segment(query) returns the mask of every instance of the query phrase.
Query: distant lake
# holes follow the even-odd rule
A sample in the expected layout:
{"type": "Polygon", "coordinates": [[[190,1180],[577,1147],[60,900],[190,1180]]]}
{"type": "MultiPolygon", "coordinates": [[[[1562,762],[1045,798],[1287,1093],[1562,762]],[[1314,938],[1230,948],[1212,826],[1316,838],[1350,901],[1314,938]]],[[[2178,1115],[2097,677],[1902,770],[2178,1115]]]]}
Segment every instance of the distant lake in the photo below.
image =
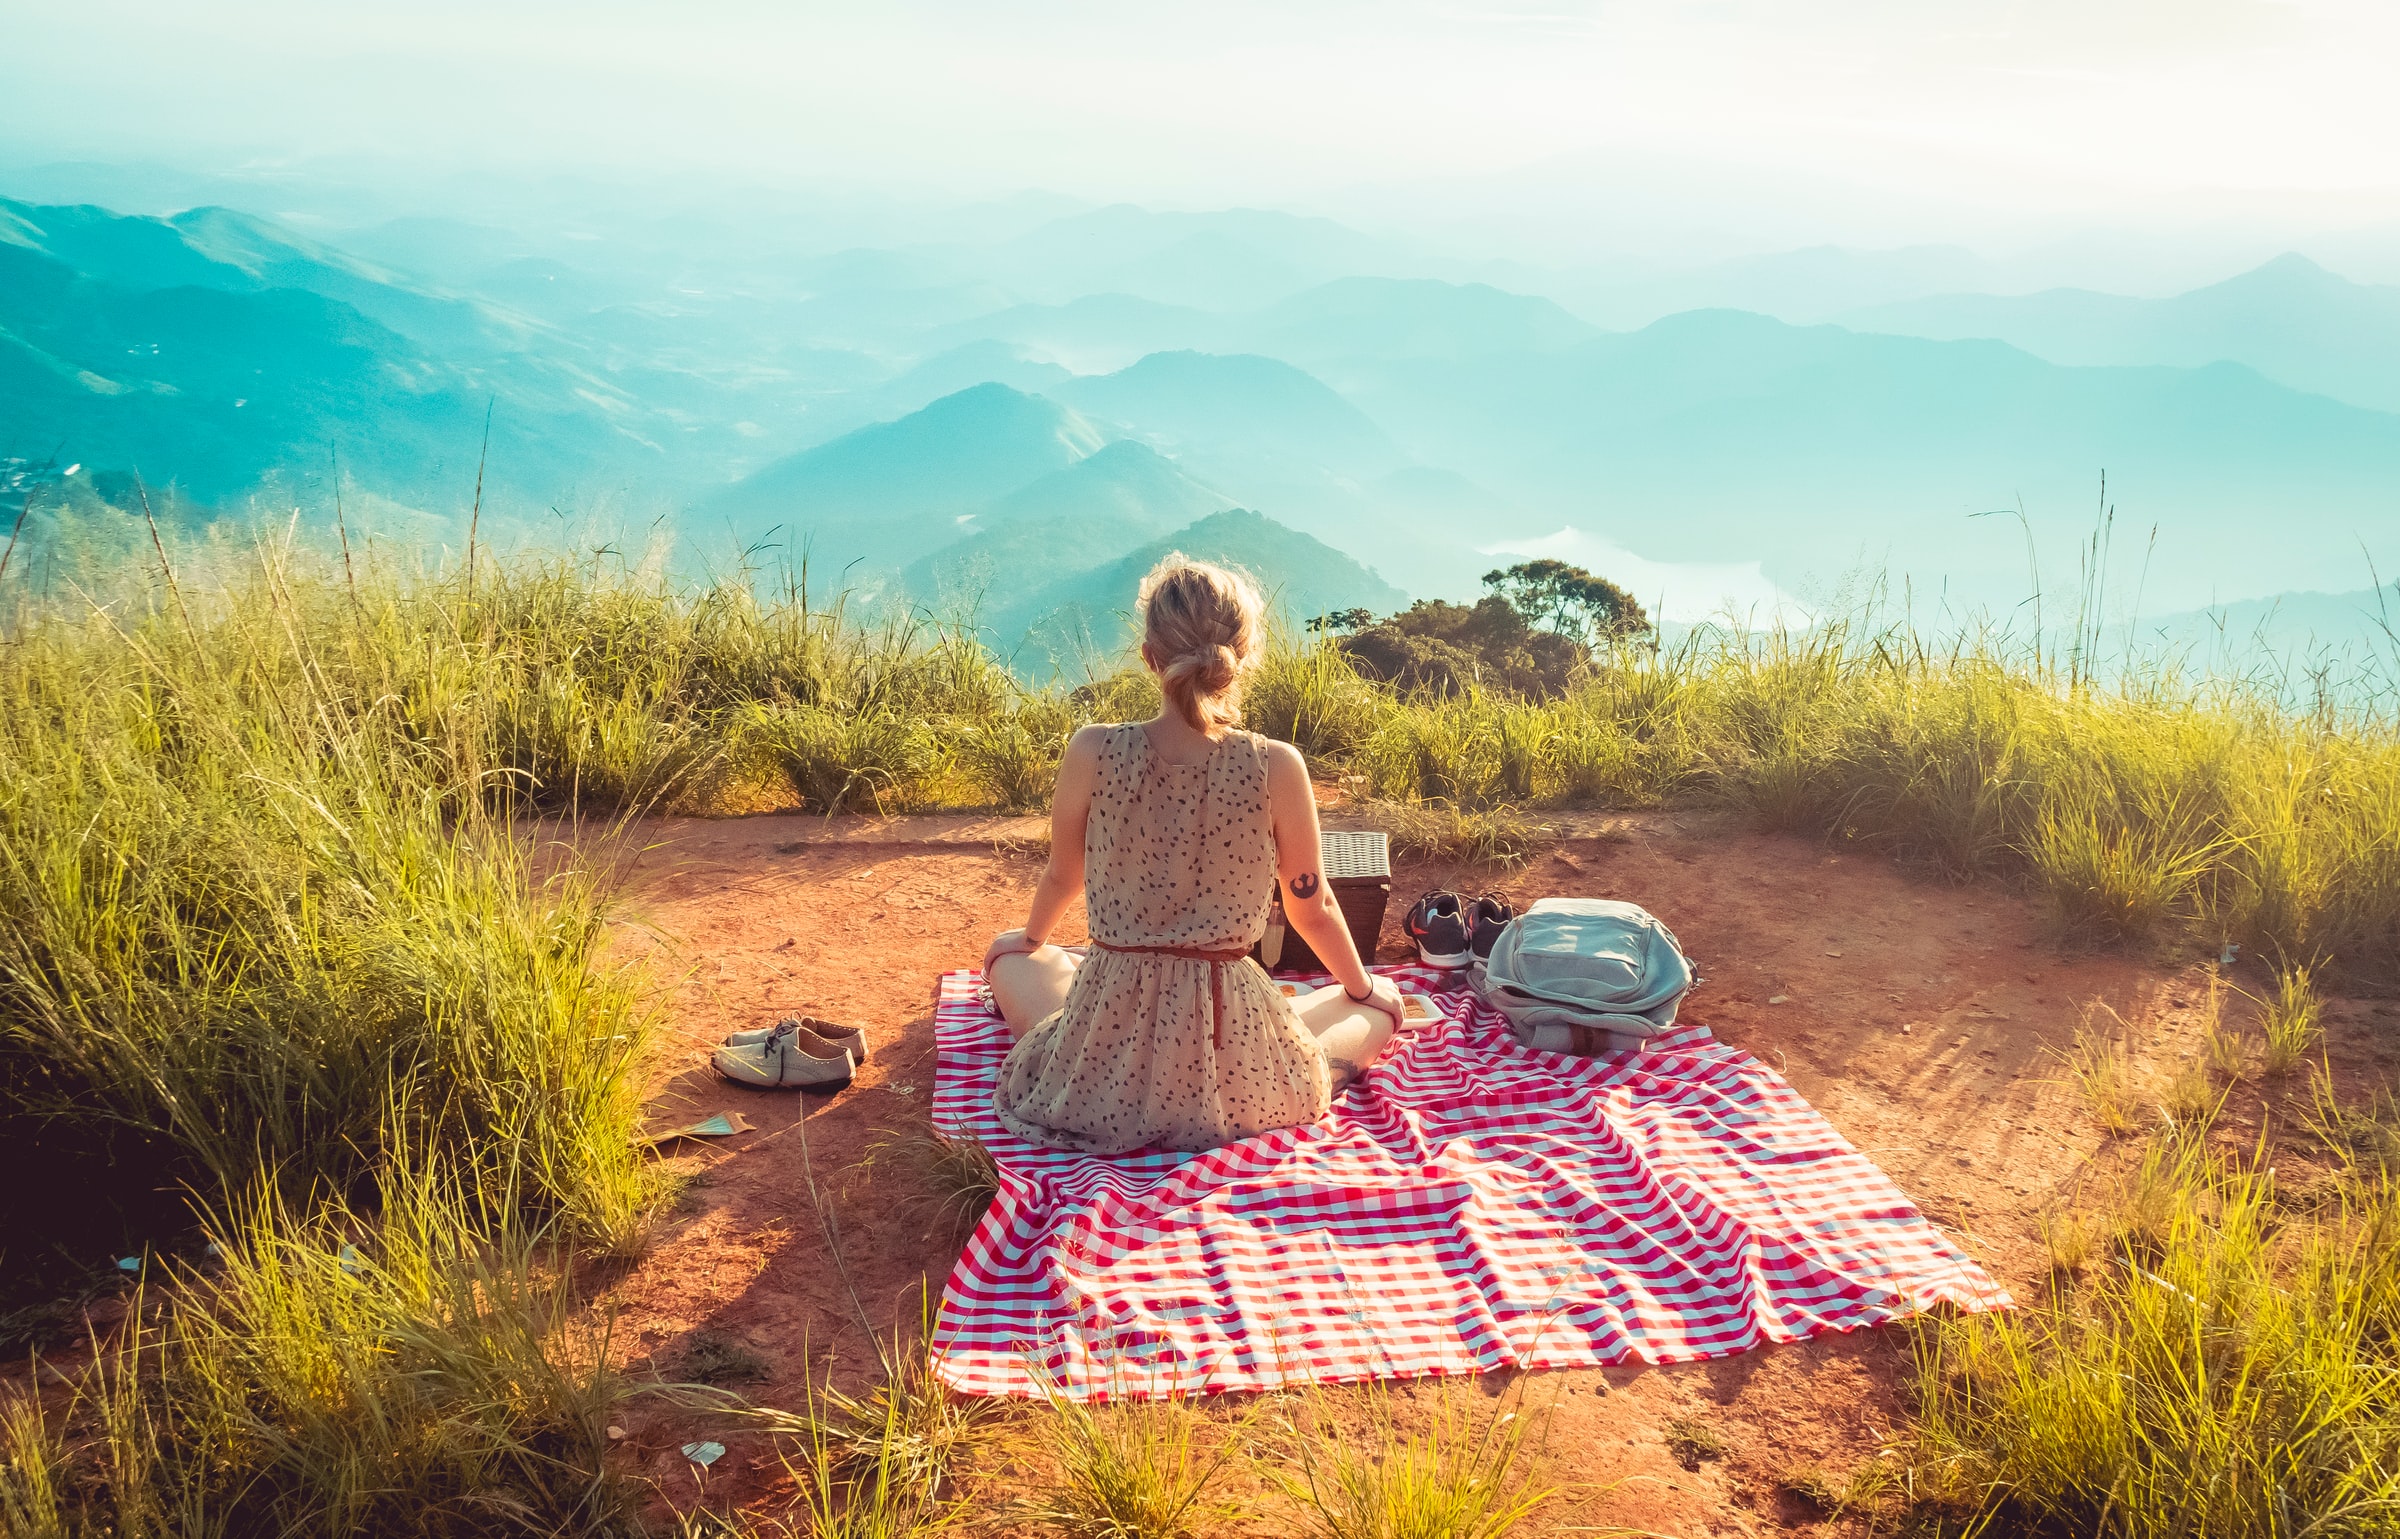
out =
{"type": "Polygon", "coordinates": [[[1550,535],[1481,548],[1483,554],[1499,557],[1555,558],[1583,568],[1623,587],[1642,604],[1655,624],[1681,627],[1730,618],[1745,628],[1768,628],[1780,622],[1798,628],[1813,624],[1813,611],[1765,577],[1760,562],[1718,563],[1661,562],[1642,557],[1608,539],[1567,526],[1550,535]]]}

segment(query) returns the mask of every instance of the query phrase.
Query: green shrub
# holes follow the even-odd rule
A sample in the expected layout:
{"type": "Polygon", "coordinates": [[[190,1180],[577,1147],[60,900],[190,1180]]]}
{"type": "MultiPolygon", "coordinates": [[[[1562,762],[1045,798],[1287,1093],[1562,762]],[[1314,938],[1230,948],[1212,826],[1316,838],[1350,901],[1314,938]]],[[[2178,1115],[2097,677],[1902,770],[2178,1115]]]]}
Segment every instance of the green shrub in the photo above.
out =
{"type": "Polygon", "coordinates": [[[1364,1409],[1359,1426],[1346,1426],[1330,1393],[1313,1387],[1301,1393],[1297,1409],[1283,1421],[1278,1481],[1299,1509],[1311,1539],[1502,1539],[1559,1492],[1532,1479],[1533,1454],[1526,1441],[1535,1422],[1512,1393],[1479,1412],[1462,1407],[1456,1394],[1437,1387],[1438,1403],[1408,1426],[1384,1385],[1370,1384],[1358,1393],[1364,1409]]]}
{"type": "Polygon", "coordinates": [[[906,810],[915,803],[938,763],[940,746],[923,724],[889,708],[854,709],[823,704],[753,705],[746,716],[746,753],[779,771],[806,810],[821,813],[906,810]]]}
{"type": "Polygon", "coordinates": [[[6,1230],[21,1240],[73,1231],[98,1244],[94,1223],[187,1180],[218,1196],[273,1168],[293,1182],[351,1191],[388,1159],[444,1148],[509,1171],[514,1195],[607,1246],[635,1242],[649,1194],[628,1070],[644,1033],[629,981],[597,966],[603,900],[592,876],[568,863],[534,880],[529,847],[444,754],[427,753],[383,701],[341,695],[318,667],[297,613],[272,593],[255,594],[194,635],[160,619],[130,629],[54,622],[0,655],[0,1156],[23,1175],[0,1199],[6,1230]]]}
{"type": "Polygon", "coordinates": [[[1007,810],[1046,810],[1065,747],[1077,724],[1068,703],[1043,695],[1029,695],[1002,712],[963,725],[958,731],[955,753],[961,773],[992,805],[1007,810]]]}
{"type": "Polygon", "coordinates": [[[1054,1395],[1045,1428],[1055,1475],[1027,1504],[1028,1515],[1064,1539],[1198,1539],[1224,1511],[1210,1498],[1237,1450],[1235,1439],[1221,1437],[1210,1450],[1206,1421],[1183,1402],[1171,1399],[1089,1405],[1054,1395]]]}
{"type": "Polygon", "coordinates": [[[582,1316],[562,1277],[545,1278],[535,1251],[516,1231],[489,1223],[483,1193],[449,1178],[396,1172],[382,1184],[373,1218],[335,1205],[298,1217],[271,1185],[255,1189],[213,1230],[218,1258],[210,1269],[184,1271],[156,1295],[157,1318],[142,1310],[74,1381],[74,1403],[55,1425],[21,1403],[0,1417],[0,1511],[26,1539],[108,1534],[418,1534],[432,1536],[631,1533],[628,1497],[602,1469],[607,1412],[624,1391],[606,1365],[605,1329],[582,1316]]]}
{"type": "Polygon", "coordinates": [[[1244,725],[1251,730],[1292,743],[1313,760],[1342,761],[1357,752],[1375,730],[1380,716],[1389,708],[1386,696],[1351,667],[1334,644],[1322,641],[1299,646],[1277,636],[1244,686],[1244,725]]]}
{"type": "Polygon", "coordinates": [[[2380,1177],[2346,1179],[2333,1199],[2306,1211],[2279,1206],[2273,1177],[2181,1140],[2158,1147],[2115,1208],[2116,1254],[2049,1300],[2011,1313],[1930,1318],[1918,1328],[1916,1384],[1921,1418],[1911,1486],[1924,1506],[1948,1510],[1978,1530],[2167,1535],[2390,1533],[2400,1504],[2400,1373],[2391,1347],[2400,1334],[2400,1192],[2380,1177]]]}

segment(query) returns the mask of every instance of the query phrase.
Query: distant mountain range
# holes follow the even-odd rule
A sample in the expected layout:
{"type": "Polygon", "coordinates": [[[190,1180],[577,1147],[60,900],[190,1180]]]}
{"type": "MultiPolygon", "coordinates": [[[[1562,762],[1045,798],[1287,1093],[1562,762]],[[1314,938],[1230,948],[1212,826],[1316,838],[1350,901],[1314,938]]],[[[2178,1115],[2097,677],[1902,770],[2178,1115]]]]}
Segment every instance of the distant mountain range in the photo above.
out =
{"type": "Polygon", "coordinates": [[[1658,567],[1735,571],[1826,608],[1846,573],[1877,572],[1956,609],[2007,607],[2031,582],[2020,505],[2045,588],[2069,587],[2107,475],[2121,557],[2155,609],[2192,609],[2211,596],[2362,587],[2361,545],[2400,566],[2400,292],[2352,283],[2294,256],[2168,300],[2061,289],[2013,296],[1966,292],[2014,272],[1953,248],[1786,252],[1653,279],[1457,262],[1323,221],[1267,211],[985,210],[956,239],[866,242],[788,224],[779,244],[742,246],[743,219],[684,210],[589,227],[558,214],[288,224],[222,206],[139,218],[83,206],[0,202],[0,461],[132,471],[221,510],[261,488],[321,515],[335,445],[352,487],[450,517],[466,512],[490,415],[486,503],[543,532],[606,516],[637,531],[664,519],[695,565],[808,563],[813,581],[936,607],[970,604],[1006,643],[1057,658],[1111,613],[1123,566],[1172,541],[1215,539],[1306,608],[1333,593],[1467,597],[1496,551],[1560,535],[1658,567]]]}
{"type": "Polygon", "coordinates": [[[2382,411],[2400,412],[2400,288],[2354,284],[2294,254],[2221,283],[2165,299],[2139,299],[2070,288],[2019,296],[1948,294],[1853,311],[1841,319],[1855,329],[1928,337],[1998,339],[2059,364],[2204,366],[2219,361],[2243,362],[2278,383],[2382,411]]]}
{"type": "Polygon", "coordinates": [[[2241,580],[2261,591],[2342,587],[2363,577],[2359,546],[2400,527],[2400,418],[2290,389],[2236,363],[2189,367],[2061,367],[2002,343],[1870,335],[1832,326],[1796,327],[1738,312],[1692,312],[1554,353],[1354,365],[1334,381],[1421,462],[1452,466],[1521,507],[1547,508],[1657,560],[1696,562],[1758,559],[1786,587],[1864,567],[1980,605],[2004,607],[2026,591],[2025,554],[2013,518],[1976,525],[1973,516],[2022,506],[2057,585],[2099,514],[2103,471],[2123,527],[2162,531],[2147,571],[2153,597],[2182,604],[2241,580]]]}
{"type": "Polygon", "coordinates": [[[1021,669],[1038,674],[1055,671],[1072,675],[1114,662],[1138,633],[1130,614],[1140,579],[1170,551],[1243,569],[1259,580],[1279,621],[1296,629],[1315,616],[1355,606],[1382,613],[1406,606],[1407,595],[1340,551],[1249,510],[1231,508],[1122,553],[1110,562],[1060,579],[993,607],[983,622],[1021,669]]]}
{"type": "Polygon", "coordinates": [[[1186,475],[1169,459],[1136,440],[1118,439],[1063,470],[1048,474],[986,504],[963,525],[960,537],[912,560],[901,572],[901,589],[945,611],[993,604],[995,614],[1012,611],[1026,594],[1107,564],[1124,552],[1233,505],[1228,498],[1186,475]]]}
{"type": "Polygon", "coordinates": [[[786,562],[806,558],[813,572],[843,573],[863,564],[869,576],[897,569],[961,537],[986,505],[1038,479],[1067,470],[1107,441],[1099,428],[1065,406],[988,382],[953,394],[898,420],[863,428],[820,447],[778,461],[695,504],[687,521],[695,534],[712,542],[726,535],[738,549],[779,553],[786,562]]]}
{"type": "Polygon", "coordinates": [[[334,451],[362,482],[406,499],[471,500],[489,412],[495,468],[488,491],[550,497],[599,477],[656,474],[660,414],[595,371],[573,343],[543,324],[484,302],[412,288],[391,274],[233,211],[201,208],[169,219],[120,217],[94,208],[40,208],[0,200],[0,393],[7,454],[58,454],[134,471],[208,502],[235,497],[277,471],[320,480],[334,451]]]}
{"type": "MultiPolygon", "coordinates": [[[[1082,659],[1099,637],[1115,646],[1115,613],[1129,604],[1138,577],[1170,547],[1244,566],[1302,619],[1333,608],[1405,604],[1404,594],[1346,554],[1257,512],[1241,509],[1153,447],[1070,407],[988,382],[949,396],[896,421],[870,426],[770,466],[709,498],[694,513],[701,528],[721,522],[754,560],[806,561],[811,578],[976,619],[1005,651],[1061,666],[1082,659]]],[[[1167,391],[1167,401],[1210,431],[1223,424],[1208,414],[1211,391],[1167,391]]],[[[1097,398],[1138,407],[1151,402],[1159,382],[1145,375],[1097,398]]],[[[1232,365],[1238,379],[1267,361],[1234,359],[1197,366],[1232,365]]],[[[1195,364],[1169,355],[1157,366],[1172,378],[1195,364]]],[[[1312,391],[1297,387],[1302,405],[1325,406],[1312,391]]]]}

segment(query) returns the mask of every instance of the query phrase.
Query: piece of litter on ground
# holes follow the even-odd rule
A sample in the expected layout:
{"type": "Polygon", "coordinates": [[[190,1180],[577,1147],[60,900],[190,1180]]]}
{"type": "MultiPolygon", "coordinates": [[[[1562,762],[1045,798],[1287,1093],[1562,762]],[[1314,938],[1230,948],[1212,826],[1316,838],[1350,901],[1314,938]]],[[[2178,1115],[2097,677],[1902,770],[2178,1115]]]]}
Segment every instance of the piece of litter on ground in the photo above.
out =
{"type": "Polygon", "coordinates": [[[1771,1005],[1781,1005],[1789,1002],[1789,995],[1780,995],[1771,996],[1767,1002],[1771,1005]]]}
{"type": "Polygon", "coordinates": [[[114,1264],[116,1269],[125,1272],[138,1272],[142,1270],[143,1263],[139,1256],[128,1256],[116,1259],[114,1264]]]}
{"type": "Polygon", "coordinates": [[[1827,950],[1824,955],[1831,958],[1838,958],[1842,956],[1842,952],[1837,950],[1827,950]]]}
{"type": "Polygon", "coordinates": [[[896,1094],[905,1096],[914,1094],[917,1088],[914,1084],[904,1084],[891,1087],[896,1094]]]}
{"type": "Polygon", "coordinates": [[[2226,943],[2223,947],[2220,958],[2220,965],[2233,965],[2236,961],[2241,947],[2235,943],[2226,943]]]}
{"type": "Polygon", "coordinates": [[[643,1142],[653,1145],[684,1138],[714,1138],[730,1136],[753,1130],[749,1122],[740,1112],[722,1111],[709,1117],[688,1125],[648,1135],[643,1142]]]}
{"type": "Polygon", "coordinates": [[[627,1435],[626,1429],[621,1426],[609,1425],[606,1429],[606,1435],[610,1441],[623,1440],[627,1435]]]}
{"type": "Polygon", "coordinates": [[[683,1445],[681,1451],[689,1461],[706,1468],[724,1456],[726,1450],[723,1444],[712,1441],[697,1441],[683,1445]]]}
{"type": "Polygon", "coordinates": [[[1901,1034],[1906,1035],[1912,1034],[1912,1028],[1910,1024],[1905,1022],[1900,1025],[1899,1029],[1901,1034]]]}
{"type": "Polygon", "coordinates": [[[357,1276],[367,1270],[368,1264],[366,1259],[353,1243],[344,1242],[337,1256],[337,1262],[343,1272],[357,1276]]]}

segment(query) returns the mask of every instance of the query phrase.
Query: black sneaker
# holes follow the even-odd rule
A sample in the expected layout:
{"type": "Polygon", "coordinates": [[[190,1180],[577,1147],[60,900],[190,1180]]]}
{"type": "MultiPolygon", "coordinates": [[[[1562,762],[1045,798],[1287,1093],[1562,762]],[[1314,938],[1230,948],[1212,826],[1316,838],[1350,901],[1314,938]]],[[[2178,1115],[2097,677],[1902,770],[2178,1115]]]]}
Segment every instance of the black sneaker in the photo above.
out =
{"type": "Polygon", "coordinates": [[[1513,907],[1507,900],[1496,895],[1487,894],[1474,900],[1465,910],[1465,918],[1469,931],[1469,946],[1473,965],[1479,968],[1487,965],[1492,949],[1506,927],[1515,917],[1513,907]]]}
{"type": "Polygon", "coordinates": [[[1444,968],[1465,967],[1471,959],[1468,927],[1464,911],[1464,901],[1456,893],[1432,892],[1421,898],[1406,916],[1405,929],[1426,965],[1444,968]]]}

